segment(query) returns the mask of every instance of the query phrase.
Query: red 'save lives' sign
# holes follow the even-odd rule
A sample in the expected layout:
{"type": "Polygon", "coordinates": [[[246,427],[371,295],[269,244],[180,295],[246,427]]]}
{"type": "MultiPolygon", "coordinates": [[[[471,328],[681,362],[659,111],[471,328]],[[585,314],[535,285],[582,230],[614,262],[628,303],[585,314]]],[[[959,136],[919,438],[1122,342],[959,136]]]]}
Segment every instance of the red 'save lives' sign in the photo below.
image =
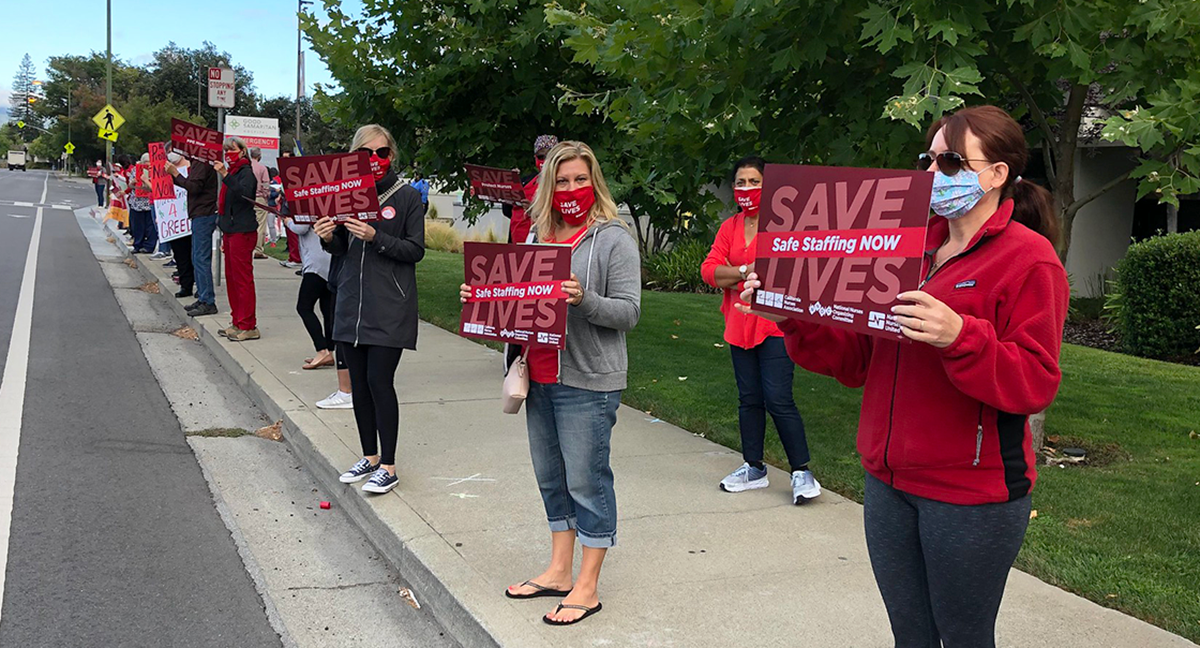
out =
{"type": "Polygon", "coordinates": [[[570,279],[571,250],[570,246],[468,242],[464,246],[465,283],[470,287],[472,295],[464,305],[460,323],[460,334],[469,337],[517,344],[564,348],[567,324],[567,297],[561,283],[570,279]]]}
{"type": "Polygon", "coordinates": [[[164,143],[158,142],[150,142],[148,146],[150,161],[149,166],[151,185],[150,197],[154,200],[172,200],[175,195],[175,186],[171,177],[165,167],[167,160],[164,143]]]}
{"type": "Polygon", "coordinates": [[[898,293],[918,289],[934,175],[926,172],[786,165],[767,165],[764,173],[762,211],[755,270],[763,284],[751,302],[752,309],[883,337],[906,340],[890,312],[898,293]]]}
{"type": "Polygon", "coordinates": [[[171,140],[172,148],[189,157],[211,162],[222,161],[223,137],[221,133],[201,126],[173,118],[171,122],[171,140]]]}
{"type": "Polygon", "coordinates": [[[464,166],[472,188],[476,197],[486,200],[516,205],[522,205],[526,199],[524,188],[516,171],[468,164],[464,166]]]}
{"type": "Polygon", "coordinates": [[[98,178],[102,173],[102,168],[92,166],[87,168],[87,174],[90,178],[94,179],[98,178]]]}
{"type": "Polygon", "coordinates": [[[358,151],[353,153],[282,158],[278,162],[286,199],[293,218],[297,223],[313,223],[323,217],[330,217],[337,221],[357,220],[370,221],[380,219],[380,206],[367,151],[358,151]]]}

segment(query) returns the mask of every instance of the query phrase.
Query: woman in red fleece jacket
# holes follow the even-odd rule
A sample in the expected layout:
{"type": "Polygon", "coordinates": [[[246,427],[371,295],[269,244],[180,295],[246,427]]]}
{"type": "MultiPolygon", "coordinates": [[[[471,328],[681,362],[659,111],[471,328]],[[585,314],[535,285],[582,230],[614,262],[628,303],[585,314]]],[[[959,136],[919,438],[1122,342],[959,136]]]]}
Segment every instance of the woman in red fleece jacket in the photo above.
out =
{"type": "MultiPolygon", "coordinates": [[[[1000,108],[982,106],[963,109],[938,121],[928,130],[929,151],[921,156],[921,167],[936,173],[921,289],[901,294],[893,313],[911,343],[903,343],[794,320],[780,322],[791,359],[808,370],[832,376],[849,387],[864,387],[857,445],[865,469],[864,526],[874,573],[888,612],[897,647],[994,647],[994,627],[1007,575],[1024,539],[1036,469],[1027,418],[1052,404],[1061,379],[1058,360],[1069,297],[1067,277],[1054,249],[1058,233],[1051,194],[1021,177],[1029,155],[1021,127],[1000,108]]],[[[741,300],[748,302],[759,281],[751,274],[741,300]]],[[[749,313],[748,303],[738,303],[738,309],[749,313]]]]}

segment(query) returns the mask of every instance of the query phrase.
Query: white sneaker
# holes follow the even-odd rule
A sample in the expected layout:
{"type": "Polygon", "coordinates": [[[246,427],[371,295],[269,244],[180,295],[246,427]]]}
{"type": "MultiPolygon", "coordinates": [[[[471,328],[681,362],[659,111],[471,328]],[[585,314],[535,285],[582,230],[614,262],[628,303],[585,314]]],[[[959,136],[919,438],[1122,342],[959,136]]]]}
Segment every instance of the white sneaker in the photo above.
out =
{"type": "Polygon", "coordinates": [[[721,481],[720,486],[721,490],[733,493],[741,492],[749,490],[767,488],[769,484],[766,468],[760,470],[745,463],[721,481]]]}
{"type": "Polygon", "coordinates": [[[795,505],[802,505],[819,496],[821,493],[820,485],[814,477],[811,471],[806,470],[802,471],[797,471],[792,474],[792,481],[793,499],[795,505]]]}
{"type": "Polygon", "coordinates": [[[172,255],[167,253],[161,252],[154,252],[149,258],[152,260],[162,260],[167,259],[172,257],[172,255]]]}
{"type": "Polygon", "coordinates": [[[345,393],[338,390],[333,393],[327,398],[320,400],[315,403],[319,409],[353,409],[353,399],[351,393],[345,393]]]}

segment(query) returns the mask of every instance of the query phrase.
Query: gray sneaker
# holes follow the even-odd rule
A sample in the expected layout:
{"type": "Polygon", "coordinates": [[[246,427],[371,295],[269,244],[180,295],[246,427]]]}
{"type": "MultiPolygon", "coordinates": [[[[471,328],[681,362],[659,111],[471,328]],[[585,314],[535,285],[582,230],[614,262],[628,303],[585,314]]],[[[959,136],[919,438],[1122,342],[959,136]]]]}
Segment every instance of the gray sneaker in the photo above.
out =
{"type": "Polygon", "coordinates": [[[819,496],[821,493],[820,485],[814,477],[811,471],[805,470],[794,472],[791,477],[794,505],[802,505],[819,496]]]}
{"type": "Polygon", "coordinates": [[[721,490],[732,493],[741,492],[749,490],[767,488],[769,484],[766,469],[757,469],[746,463],[721,481],[720,486],[721,490]]]}

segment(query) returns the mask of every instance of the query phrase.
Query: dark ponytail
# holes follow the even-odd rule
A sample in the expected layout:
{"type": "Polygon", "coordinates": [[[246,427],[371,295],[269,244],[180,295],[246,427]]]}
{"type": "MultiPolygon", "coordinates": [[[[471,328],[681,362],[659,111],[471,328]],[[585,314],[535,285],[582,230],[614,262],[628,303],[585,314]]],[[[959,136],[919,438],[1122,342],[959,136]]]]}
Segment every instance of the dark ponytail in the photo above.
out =
{"type": "Polygon", "coordinates": [[[1014,203],[1013,220],[1021,223],[1045,237],[1057,248],[1060,236],[1060,229],[1053,197],[1046,189],[1035,183],[1021,178],[1026,168],[1029,155],[1028,146],[1022,128],[1006,111],[994,106],[975,106],[963,109],[942,118],[932,125],[927,134],[927,146],[931,144],[935,135],[944,128],[946,141],[951,150],[965,154],[965,135],[968,130],[980,140],[982,152],[989,162],[1005,162],[1009,168],[1008,180],[1001,190],[1001,199],[1013,198],[1014,203]]]}

